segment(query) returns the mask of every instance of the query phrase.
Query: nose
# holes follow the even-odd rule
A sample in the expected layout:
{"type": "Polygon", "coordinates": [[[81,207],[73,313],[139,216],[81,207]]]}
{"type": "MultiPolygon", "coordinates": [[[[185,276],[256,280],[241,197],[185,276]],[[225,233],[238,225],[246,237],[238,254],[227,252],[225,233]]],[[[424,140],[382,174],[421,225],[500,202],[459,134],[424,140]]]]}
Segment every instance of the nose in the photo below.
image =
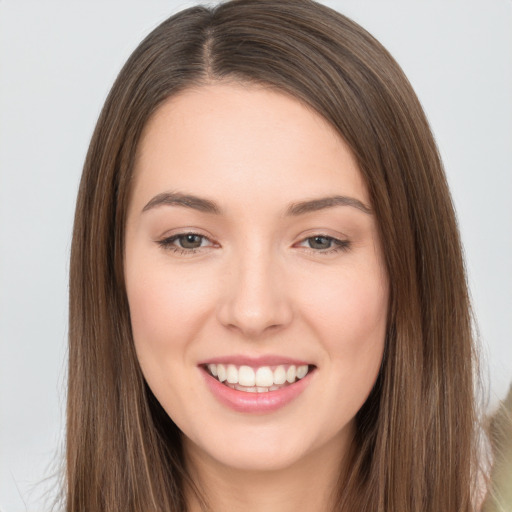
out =
{"type": "Polygon", "coordinates": [[[218,306],[217,312],[218,320],[227,328],[238,331],[246,338],[257,338],[271,331],[277,331],[289,325],[293,317],[293,308],[283,270],[280,266],[277,258],[273,257],[270,250],[246,251],[244,256],[234,257],[230,263],[218,306]]]}

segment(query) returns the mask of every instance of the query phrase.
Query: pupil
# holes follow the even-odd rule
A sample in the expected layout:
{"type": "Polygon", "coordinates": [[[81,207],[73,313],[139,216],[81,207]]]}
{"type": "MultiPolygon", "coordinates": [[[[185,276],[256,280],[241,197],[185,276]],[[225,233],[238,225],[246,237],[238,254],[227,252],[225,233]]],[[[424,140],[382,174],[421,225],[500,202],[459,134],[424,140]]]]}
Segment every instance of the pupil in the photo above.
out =
{"type": "Polygon", "coordinates": [[[189,234],[182,237],[180,243],[181,241],[181,246],[184,248],[197,248],[201,246],[201,236],[192,234],[189,234]]]}
{"type": "Polygon", "coordinates": [[[310,239],[309,244],[311,248],[320,249],[327,249],[329,248],[331,244],[331,240],[329,238],[325,237],[318,236],[310,239]]]}

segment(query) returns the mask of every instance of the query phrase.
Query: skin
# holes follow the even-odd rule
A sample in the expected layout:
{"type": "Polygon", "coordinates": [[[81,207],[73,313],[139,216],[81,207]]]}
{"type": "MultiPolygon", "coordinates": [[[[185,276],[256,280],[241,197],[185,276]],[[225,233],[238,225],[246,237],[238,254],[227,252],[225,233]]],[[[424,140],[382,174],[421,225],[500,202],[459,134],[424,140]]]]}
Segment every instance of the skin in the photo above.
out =
{"type": "MultiPolygon", "coordinates": [[[[379,371],[383,353],[388,303],[388,286],[374,214],[350,205],[339,205],[296,215],[286,215],[289,204],[337,195],[348,196],[371,208],[368,192],[354,158],[346,144],[323,118],[290,96],[260,86],[221,82],[187,90],[167,100],[148,122],[138,148],[132,194],[127,216],[125,258],[126,283],[136,350],[145,379],[166,411],[181,429],[188,467],[215,511],[326,511],[332,502],[332,493],[354,432],[354,418],[370,392],[379,371]],[[218,401],[207,387],[199,362],[229,354],[255,356],[274,354],[306,361],[316,367],[305,390],[289,404],[265,415],[236,412],[218,401]],[[221,213],[210,213],[179,205],[146,206],[157,195],[168,192],[192,194],[215,202],[221,213]],[[183,238],[168,240],[173,236],[192,232],[202,236],[198,250],[183,249],[183,238]],[[326,236],[345,242],[343,248],[326,236]],[[314,236],[323,236],[320,246],[314,236]]],[[[200,510],[194,496],[190,493],[190,511],[200,510]]]]}

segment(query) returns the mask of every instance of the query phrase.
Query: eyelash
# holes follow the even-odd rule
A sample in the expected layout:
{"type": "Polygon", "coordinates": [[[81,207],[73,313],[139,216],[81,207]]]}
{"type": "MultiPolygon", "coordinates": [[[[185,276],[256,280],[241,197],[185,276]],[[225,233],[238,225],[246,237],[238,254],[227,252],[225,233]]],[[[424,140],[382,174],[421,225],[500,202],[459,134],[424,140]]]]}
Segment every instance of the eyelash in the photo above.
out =
{"type": "MultiPolygon", "coordinates": [[[[174,235],[170,237],[157,241],[158,245],[164,249],[180,255],[186,256],[195,254],[205,248],[201,246],[196,248],[185,248],[175,245],[175,242],[182,238],[189,236],[199,237],[203,240],[206,240],[212,244],[208,247],[214,246],[213,242],[204,235],[193,232],[187,232],[174,235]]],[[[349,250],[351,246],[351,242],[348,240],[341,240],[328,235],[318,234],[300,240],[300,244],[305,243],[314,239],[324,239],[331,243],[330,247],[326,249],[320,250],[309,247],[302,247],[312,254],[319,255],[333,254],[339,252],[345,252],[349,250]]]]}
{"type": "Polygon", "coordinates": [[[316,234],[306,238],[299,243],[304,243],[313,239],[324,239],[330,242],[332,244],[329,248],[321,250],[314,249],[311,247],[305,247],[308,251],[316,255],[317,254],[323,255],[336,253],[341,252],[345,252],[349,250],[351,245],[350,240],[342,240],[335,238],[331,236],[320,234],[316,234]]]}
{"type": "Polygon", "coordinates": [[[164,239],[160,240],[157,242],[163,249],[168,250],[177,254],[186,256],[194,254],[200,251],[204,247],[192,248],[186,248],[180,247],[174,244],[178,239],[190,236],[200,237],[203,240],[207,240],[211,242],[207,237],[198,233],[192,232],[187,232],[185,233],[180,233],[164,239]]]}

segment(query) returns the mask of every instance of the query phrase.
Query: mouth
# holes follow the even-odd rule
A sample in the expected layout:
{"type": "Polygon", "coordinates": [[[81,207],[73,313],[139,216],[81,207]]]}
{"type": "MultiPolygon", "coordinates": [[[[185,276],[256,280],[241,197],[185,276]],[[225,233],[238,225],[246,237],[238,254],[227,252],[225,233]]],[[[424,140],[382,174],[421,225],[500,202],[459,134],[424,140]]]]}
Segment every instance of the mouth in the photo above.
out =
{"type": "Polygon", "coordinates": [[[206,373],[225,386],[235,390],[250,393],[265,393],[277,391],[290,386],[298,381],[302,380],[315,369],[315,365],[302,364],[298,365],[292,364],[283,364],[271,366],[260,366],[254,367],[246,365],[241,365],[217,363],[210,363],[202,366],[206,373]]]}

